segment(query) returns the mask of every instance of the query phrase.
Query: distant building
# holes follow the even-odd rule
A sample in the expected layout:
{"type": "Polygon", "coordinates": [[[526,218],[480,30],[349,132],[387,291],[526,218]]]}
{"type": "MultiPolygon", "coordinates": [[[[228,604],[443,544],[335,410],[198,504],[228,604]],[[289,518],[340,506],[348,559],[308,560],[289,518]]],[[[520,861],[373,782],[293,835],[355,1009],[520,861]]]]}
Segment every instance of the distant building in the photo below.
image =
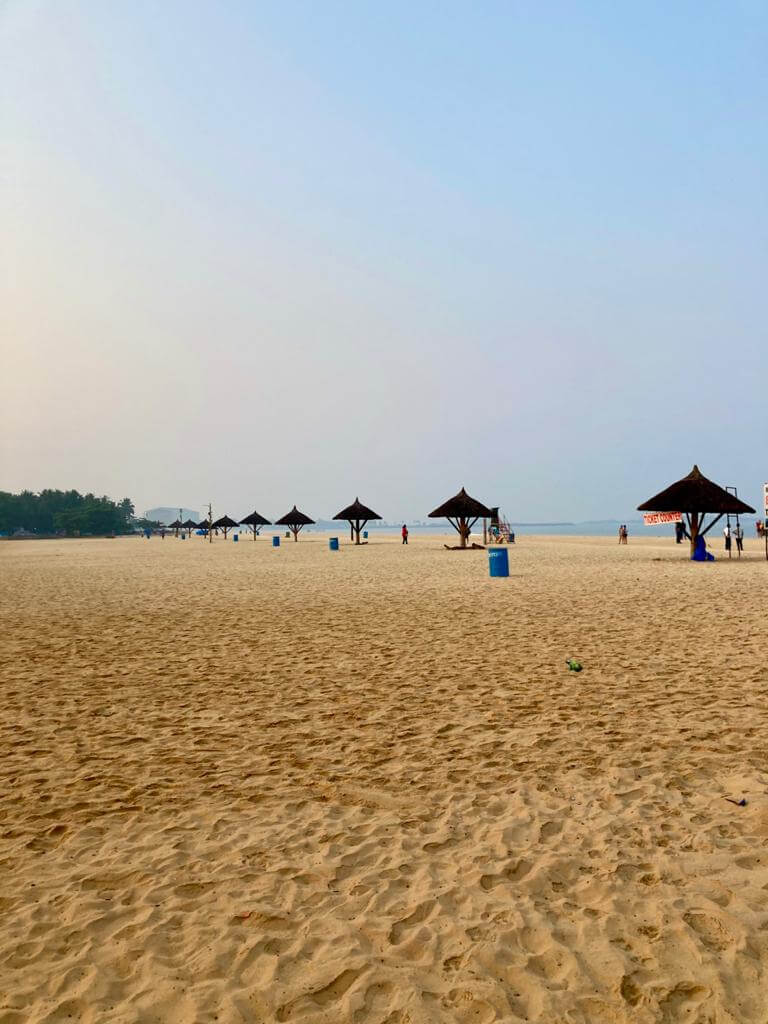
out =
{"type": "Polygon", "coordinates": [[[181,518],[182,522],[188,519],[192,519],[196,522],[200,521],[201,517],[198,511],[185,508],[179,509],[179,507],[172,508],[168,507],[158,507],[145,511],[144,516],[147,520],[158,521],[167,525],[173,522],[178,518],[181,510],[181,518]]]}

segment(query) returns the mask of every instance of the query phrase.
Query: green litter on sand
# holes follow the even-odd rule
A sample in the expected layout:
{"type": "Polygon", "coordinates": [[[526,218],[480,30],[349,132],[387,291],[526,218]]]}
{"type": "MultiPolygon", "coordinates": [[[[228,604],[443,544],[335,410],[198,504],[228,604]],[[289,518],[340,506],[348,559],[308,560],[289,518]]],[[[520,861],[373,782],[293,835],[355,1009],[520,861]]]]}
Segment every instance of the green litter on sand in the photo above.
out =
{"type": "Polygon", "coordinates": [[[578,672],[582,671],[583,666],[577,659],[573,658],[567,658],[566,662],[570,671],[578,672]]]}

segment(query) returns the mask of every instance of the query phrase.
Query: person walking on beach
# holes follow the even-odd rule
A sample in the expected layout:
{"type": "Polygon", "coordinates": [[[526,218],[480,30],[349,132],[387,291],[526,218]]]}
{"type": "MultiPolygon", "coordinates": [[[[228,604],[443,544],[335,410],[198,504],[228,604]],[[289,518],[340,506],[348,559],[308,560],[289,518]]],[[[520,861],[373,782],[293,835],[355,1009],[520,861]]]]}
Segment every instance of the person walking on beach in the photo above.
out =
{"type": "Polygon", "coordinates": [[[403,524],[401,532],[402,540],[402,544],[407,545],[408,543],[408,530],[406,524],[403,524]]]}
{"type": "Polygon", "coordinates": [[[620,525],[618,529],[618,542],[620,545],[623,541],[623,525],[620,525]]]}
{"type": "Polygon", "coordinates": [[[734,536],[738,552],[743,552],[743,531],[738,521],[734,530],[734,536]]]}

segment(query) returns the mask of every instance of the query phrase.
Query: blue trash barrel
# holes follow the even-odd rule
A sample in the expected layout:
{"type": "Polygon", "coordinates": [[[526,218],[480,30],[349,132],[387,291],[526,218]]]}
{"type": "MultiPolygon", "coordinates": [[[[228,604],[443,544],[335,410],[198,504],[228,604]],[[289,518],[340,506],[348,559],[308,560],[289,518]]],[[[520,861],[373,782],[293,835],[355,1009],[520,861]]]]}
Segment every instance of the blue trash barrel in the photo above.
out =
{"type": "Polygon", "coordinates": [[[363,539],[367,540],[368,538],[368,531],[366,530],[367,531],[363,531],[363,539]]]}
{"type": "Polygon", "coordinates": [[[239,536],[238,534],[234,534],[233,536],[233,540],[234,542],[238,542],[239,540],[239,536]]]}
{"type": "Polygon", "coordinates": [[[186,534],[184,533],[181,534],[181,539],[184,540],[186,540],[186,534]]]}
{"type": "Polygon", "coordinates": [[[329,540],[329,549],[333,551],[339,551],[339,541],[338,537],[330,537],[329,540]]]}
{"type": "Polygon", "coordinates": [[[495,547],[488,550],[489,560],[489,573],[491,577],[509,577],[508,549],[505,547],[495,547]]]}
{"type": "Polygon", "coordinates": [[[275,547],[279,547],[280,545],[280,537],[276,535],[273,535],[272,540],[272,546],[275,547]]]}

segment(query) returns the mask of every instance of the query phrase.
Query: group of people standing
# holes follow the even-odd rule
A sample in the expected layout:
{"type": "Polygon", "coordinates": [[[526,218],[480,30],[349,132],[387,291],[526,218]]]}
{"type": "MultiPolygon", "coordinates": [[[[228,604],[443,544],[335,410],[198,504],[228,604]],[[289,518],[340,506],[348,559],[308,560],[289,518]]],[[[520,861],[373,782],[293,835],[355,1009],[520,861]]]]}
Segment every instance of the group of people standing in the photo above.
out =
{"type": "MultiPolygon", "coordinates": [[[[743,552],[743,530],[738,520],[732,529],[728,522],[723,529],[724,542],[726,551],[732,551],[732,542],[735,541],[737,552],[743,552]]],[[[682,522],[675,523],[675,535],[677,543],[681,543],[688,535],[682,522]]]]}
{"type": "Polygon", "coordinates": [[[618,534],[618,540],[619,544],[627,544],[628,530],[626,524],[619,525],[618,534]]]}

